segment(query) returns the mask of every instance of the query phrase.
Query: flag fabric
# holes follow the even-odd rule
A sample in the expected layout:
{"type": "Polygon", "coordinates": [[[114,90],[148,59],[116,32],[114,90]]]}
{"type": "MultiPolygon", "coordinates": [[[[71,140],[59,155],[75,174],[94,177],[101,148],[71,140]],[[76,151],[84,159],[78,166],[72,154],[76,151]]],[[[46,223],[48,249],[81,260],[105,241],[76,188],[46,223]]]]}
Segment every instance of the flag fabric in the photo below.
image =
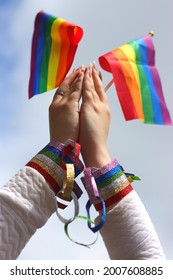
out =
{"type": "Polygon", "coordinates": [[[103,69],[113,74],[113,78],[117,93],[124,116],[126,120],[138,119],[142,119],[143,122],[147,124],[172,125],[172,123],[168,109],[166,105],[163,93],[160,77],[155,65],[155,49],[150,35],[148,35],[129,42],[122,46],[99,57],[99,63],[103,69]]]}
{"type": "Polygon", "coordinates": [[[29,98],[33,97],[34,95],[39,94],[58,87],[68,72],[73,62],[76,51],[79,43],[83,35],[83,31],[81,27],[75,25],[61,18],[53,16],[41,11],[36,15],[33,36],[32,40],[31,59],[31,65],[29,85],[29,98]]]}

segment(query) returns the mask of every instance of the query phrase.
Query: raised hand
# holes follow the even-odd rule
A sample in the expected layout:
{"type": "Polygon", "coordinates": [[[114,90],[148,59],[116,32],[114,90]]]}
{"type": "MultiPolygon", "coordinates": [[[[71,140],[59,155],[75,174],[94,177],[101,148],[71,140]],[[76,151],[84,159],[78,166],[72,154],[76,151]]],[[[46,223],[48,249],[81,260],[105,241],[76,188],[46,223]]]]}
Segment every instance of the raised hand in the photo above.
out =
{"type": "Polygon", "coordinates": [[[109,130],[110,122],[110,110],[107,97],[105,93],[103,85],[98,72],[94,67],[91,66],[86,68],[83,81],[82,94],[82,103],[80,113],[80,129],[79,142],[81,146],[82,155],[86,166],[95,167],[100,167],[106,164],[111,160],[108,152],[107,145],[107,139],[109,130]]]}
{"type": "Polygon", "coordinates": [[[81,96],[83,79],[84,76],[83,71],[81,66],[80,68],[76,69],[67,77],[64,80],[58,89],[55,94],[52,102],[49,108],[49,117],[50,137],[50,141],[58,141],[62,143],[65,143],[67,139],[71,139],[78,142],[79,132],[79,101],[81,96]]]}

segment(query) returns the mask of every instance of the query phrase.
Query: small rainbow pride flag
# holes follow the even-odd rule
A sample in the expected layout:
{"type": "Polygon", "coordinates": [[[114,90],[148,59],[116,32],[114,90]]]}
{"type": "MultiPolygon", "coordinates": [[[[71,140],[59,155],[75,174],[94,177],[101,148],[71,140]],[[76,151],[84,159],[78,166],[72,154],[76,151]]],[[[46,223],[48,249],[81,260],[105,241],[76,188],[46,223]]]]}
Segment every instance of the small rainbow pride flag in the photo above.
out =
{"type": "Polygon", "coordinates": [[[79,42],[83,36],[83,32],[82,28],[66,21],[64,19],[53,16],[41,11],[36,15],[35,22],[33,37],[32,41],[31,62],[31,67],[29,85],[29,98],[30,98],[37,94],[42,93],[55,88],[58,87],[68,72],[72,64],[79,42]]]}
{"type": "Polygon", "coordinates": [[[172,125],[171,118],[164,99],[160,77],[155,65],[155,50],[150,34],[132,41],[118,48],[99,57],[99,63],[103,69],[113,74],[113,78],[117,93],[124,116],[126,120],[138,119],[142,119],[143,122],[147,124],[172,125]]]}

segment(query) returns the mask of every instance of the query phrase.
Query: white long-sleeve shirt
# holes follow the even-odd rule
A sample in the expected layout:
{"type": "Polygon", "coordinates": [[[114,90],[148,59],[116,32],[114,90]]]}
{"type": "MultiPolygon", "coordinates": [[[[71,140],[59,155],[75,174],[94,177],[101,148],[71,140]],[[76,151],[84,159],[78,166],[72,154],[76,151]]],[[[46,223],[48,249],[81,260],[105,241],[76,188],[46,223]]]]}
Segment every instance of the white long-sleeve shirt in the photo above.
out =
{"type": "MultiPolygon", "coordinates": [[[[50,143],[42,150],[24,167],[0,189],[0,260],[16,259],[34,233],[46,223],[51,215],[56,211],[56,200],[55,195],[60,187],[63,180],[63,171],[60,159],[63,150],[65,146],[60,143],[50,143]]],[[[152,223],[142,202],[136,192],[131,188],[130,192],[120,199],[116,204],[112,204],[111,209],[107,212],[106,221],[100,231],[109,255],[111,259],[120,260],[126,259],[137,260],[141,260],[164,259],[165,257],[155,230],[152,223]]],[[[100,169],[93,169],[93,173],[98,184],[102,188],[100,192],[104,195],[108,204],[110,200],[110,191],[114,193],[117,189],[117,183],[120,187],[127,183],[127,179],[123,172],[120,172],[119,165],[115,159],[112,169],[112,162],[100,169]],[[119,178],[113,181],[112,180],[117,174],[121,174],[119,178]]],[[[75,177],[82,171],[83,166],[79,159],[75,161],[75,177]]],[[[79,199],[82,193],[78,185],[75,183],[74,191],[79,199]]],[[[74,160],[73,149],[72,152],[66,160],[74,160]]],[[[71,147],[75,148],[75,144],[70,142],[71,147]]],[[[117,198],[113,194],[113,199],[117,198]]]]}
{"type": "MultiPolygon", "coordinates": [[[[21,169],[9,182],[0,189],[0,260],[16,259],[31,237],[35,233],[37,229],[43,226],[56,209],[55,195],[42,175],[35,170],[27,166],[21,169]]],[[[133,190],[110,210],[107,214],[106,222],[100,232],[102,236],[109,255],[111,259],[131,259],[135,260],[144,259],[164,259],[165,257],[155,230],[144,206],[136,192],[133,190]]]]}

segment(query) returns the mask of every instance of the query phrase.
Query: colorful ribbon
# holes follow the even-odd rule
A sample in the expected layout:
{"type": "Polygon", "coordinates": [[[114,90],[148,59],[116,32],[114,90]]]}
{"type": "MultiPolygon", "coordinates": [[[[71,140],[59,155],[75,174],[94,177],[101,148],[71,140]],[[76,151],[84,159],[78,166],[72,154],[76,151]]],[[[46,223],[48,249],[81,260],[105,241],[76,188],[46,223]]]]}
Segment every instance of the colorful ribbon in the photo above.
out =
{"type": "Polygon", "coordinates": [[[94,224],[90,222],[90,210],[89,212],[91,205],[92,207],[92,204],[90,200],[89,199],[86,205],[86,208],[88,220],[88,226],[91,231],[95,233],[99,231],[103,226],[106,220],[106,207],[104,199],[103,199],[99,197],[95,197],[99,200],[101,200],[102,206],[102,212],[101,219],[100,223],[99,223],[93,227],[92,228],[91,224],[94,224]]]}
{"type": "MultiPolygon", "coordinates": [[[[70,222],[69,222],[65,224],[64,228],[66,235],[70,240],[71,241],[78,245],[84,246],[85,247],[90,248],[91,245],[95,244],[98,238],[98,233],[97,231],[97,235],[93,242],[85,244],[86,243],[79,242],[71,238],[68,231],[68,226],[72,223],[70,222]]],[[[76,216],[75,219],[78,218],[86,220],[89,224],[94,224],[94,223],[90,218],[83,216],[76,216]]]]}
{"type": "MultiPolygon", "coordinates": [[[[79,204],[78,199],[75,193],[73,192],[71,192],[71,196],[74,202],[74,213],[73,217],[69,218],[71,219],[66,219],[61,215],[60,214],[58,209],[58,205],[57,204],[56,213],[58,217],[61,221],[62,223],[67,224],[71,222],[75,219],[76,215],[77,217],[79,213],[79,204]]],[[[60,194],[64,191],[62,190],[61,190],[57,193],[57,197],[59,197],[59,193],[60,194]]]]}
{"type": "Polygon", "coordinates": [[[95,226],[96,227],[91,227],[91,223],[89,221],[88,224],[89,229],[93,231],[94,232],[96,232],[102,228],[106,220],[106,208],[105,204],[104,199],[100,198],[99,192],[97,187],[96,182],[93,176],[92,175],[91,168],[87,168],[84,170],[85,180],[85,187],[87,191],[89,198],[89,199],[86,205],[87,216],[90,220],[90,206],[91,208],[92,204],[96,204],[98,200],[100,200],[102,204],[102,210],[101,219],[100,223],[95,226]]]}

